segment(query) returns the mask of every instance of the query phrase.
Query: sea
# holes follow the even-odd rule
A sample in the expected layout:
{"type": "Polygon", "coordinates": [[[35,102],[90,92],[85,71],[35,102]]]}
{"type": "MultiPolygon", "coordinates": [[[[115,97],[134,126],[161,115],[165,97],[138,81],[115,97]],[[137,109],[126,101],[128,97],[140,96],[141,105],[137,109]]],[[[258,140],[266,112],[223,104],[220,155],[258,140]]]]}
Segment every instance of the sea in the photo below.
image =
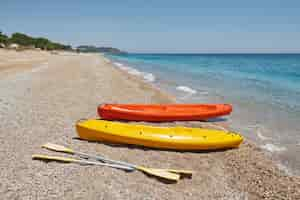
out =
{"type": "Polygon", "coordinates": [[[227,117],[213,120],[228,121],[232,130],[238,131],[247,138],[254,142],[275,159],[282,170],[289,174],[300,174],[300,58],[300,54],[140,54],[128,53],[130,54],[110,55],[104,55],[113,62],[116,67],[126,71],[130,74],[143,78],[147,82],[167,93],[171,94],[176,97],[177,103],[229,103],[233,105],[233,114],[227,117]]]}

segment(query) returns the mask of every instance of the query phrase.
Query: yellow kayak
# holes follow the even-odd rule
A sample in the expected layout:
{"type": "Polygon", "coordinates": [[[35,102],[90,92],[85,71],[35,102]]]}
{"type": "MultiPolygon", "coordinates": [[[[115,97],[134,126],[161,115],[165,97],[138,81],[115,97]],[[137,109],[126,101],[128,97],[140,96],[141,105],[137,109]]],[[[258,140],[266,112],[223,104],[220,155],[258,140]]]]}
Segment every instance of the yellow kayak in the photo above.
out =
{"type": "Polygon", "coordinates": [[[81,121],[76,124],[76,129],[78,134],[81,139],[92,141],[97,141],[126,144],[130,144],[162,149],[187,150],[207,150],[231,148],[237,147],[242,143],[243,139],[241,135],[235,133],[218,130],[214,130],[198,128],[174,127],[158,127],[142,125],[136,125],[102,120],[98,120],[90,119],[92,120],[81,121]]]}

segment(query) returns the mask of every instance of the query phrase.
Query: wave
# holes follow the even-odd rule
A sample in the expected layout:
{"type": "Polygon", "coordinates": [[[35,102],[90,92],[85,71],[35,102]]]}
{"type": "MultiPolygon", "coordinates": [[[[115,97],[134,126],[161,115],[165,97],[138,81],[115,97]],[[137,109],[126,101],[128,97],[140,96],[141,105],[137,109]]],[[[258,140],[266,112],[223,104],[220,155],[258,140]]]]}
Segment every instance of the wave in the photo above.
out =
{"type": "Polygon", "coordinates": [[[260,140],[272,140],[272,138],[270,137],[265,136],[262,132],[266,132],[266,128],[259,124],[254,124],[256,125],[251,125],[247,127],[250,129],[254,129],[254,131],[260,140]]]}
{"type": "Polygon", "coordinates": [[[177,86],[176,88],[177,90],[192,94],[196,94],[197,92],[197,91],[187,86],[177,86]]]}
{"type": "Polygon", "coordinates": [[[116,62],[112,63],[118,67],[120,67],[125,66],[121,63],[116,62]]]}
{"type": "Polygon", "coordinates": [[[145,81],[149,82],[153,82],[157,79],[156,78],[152,73],[144,72],[138,70],[134,68],[127,66],[124,65],[124,64],[116,62],[114,62],[114,66],[115,65],[120,69],[127,72],[128,73],[132,75],[142,77],[145,81]]]}
{"type": "Polygon", "coordinates": [[[286,148],[281,146],[277,146],[273,144],[269,143],[266,144],[261,146],[261,148],[266,150],[270,152],[281,152],[286,150],[286,148]]]}
{"type": "Polygon", "coordinates": [[[152,82],[154,82],[156,78],[152,73],[145,73],[146,74],[142,77],[147,81],[152,82]]]}
{"type": "Polygon", "coordinates": [[[293,174],[289,168],[285,165],[281,163],[277,163],[277,167],[286,174],[290,176],[294,175],[293,174]]]}
{"type": "Polygon", "coordinates": [[[108,63],[112,62],[107,58],[104,57],[104,61],[107,63],[108,63]]]}
{"type": "Polygon", "coordinates": [[[248,129],[250,131],[255,133],[259,139],[263,141],[268,140],[272,140],[272,138],[264,135],[263,133],[264,131],[264,133],[267,132],[267,129],[263,126],[259,124],[255,124],[253,125],[249,125],[244,128],[248,129]]]}
{"type": "Polygon", "coordinates": [[[258,139],[265,140],[269,140],[272,138],[268,137],[267,137],[264,135],[262,133],[259,128],[256,132],[258,137],[260,138],[258,139]]]}

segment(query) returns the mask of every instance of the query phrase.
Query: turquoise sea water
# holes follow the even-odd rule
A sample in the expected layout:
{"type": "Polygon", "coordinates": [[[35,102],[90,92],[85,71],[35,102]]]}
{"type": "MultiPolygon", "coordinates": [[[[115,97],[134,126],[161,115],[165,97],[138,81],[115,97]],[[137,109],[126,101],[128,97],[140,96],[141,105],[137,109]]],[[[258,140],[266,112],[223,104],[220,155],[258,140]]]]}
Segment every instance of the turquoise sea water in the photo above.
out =
{"type": "Polygon", "coordinates": [[[202,103],[231,103],[235,107],[232,116],[226,118],[230,123],[233,129],[239,131],[247,137],[253,140],[259,145],[281,161],[282,167],[287,166],[292,172],[299,173],[300,169],[300,157],[296,154],[300,154],[300,54],[126,54],[122,55],[106,55],[116,66],[134,75],[143,77],[145,81],[150,82],[156,86],[176,96],[179,102],[189,103],[193,102],[202,103]]]}

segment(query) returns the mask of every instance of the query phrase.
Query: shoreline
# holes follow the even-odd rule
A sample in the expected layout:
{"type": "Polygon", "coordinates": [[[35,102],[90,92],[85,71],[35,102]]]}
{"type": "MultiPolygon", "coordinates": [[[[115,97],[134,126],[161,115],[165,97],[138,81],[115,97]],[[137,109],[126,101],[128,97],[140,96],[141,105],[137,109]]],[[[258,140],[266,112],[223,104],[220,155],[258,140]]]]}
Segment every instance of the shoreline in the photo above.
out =
{"type": "MultiPolygon", "coordinates": [[[[282,173],[283,173],[287,176],[296,177],[300,177],[296,174],[295,174],[285,165],[277,158],[273,157],[273,152],[268,151],[259,146],[255,142],[248,138],[243,137],[245,138],[244,139],[243,143],[251,149],[254,149],[259,151],[263,153],[267,161],[272,163],[273,167],[274,167],[282,173]]],[[[136,81],[142,82],[142,83],[147,85],[153,89],[164,95],[165,95],[170,98],[170,103],[175,103],[177,102],[176,97],[164,91],[160,88],[159,87],[152,84],[152,82],[148,82],[143,78],[139,76],[131,74],[127,71],[119,67],[111,60],[103,55],[102,55],[107,61],[109,63],[118,70],[122,73],[123,73],[130,78],[136,81]]],[[[232,130],[234,129],[230,128],[230,124],[227,120],[226,122],[220,122],[222,123],[214,122],[175,122],[176,125],[183,126],[188,125],[186,126],[195,127],[210,128],[223,130],[227,131],[232,130]]],[[[174,125],[174,123],[164,123],[162,124],[170,125],[174,125]]],[[[152,123],[143,123],[145,124],[156,125],[158,124],[152,123]]],[[[134,122],[137,123],[139,122],[134,122]]]]}
{"type": "MultiPolygon", "coordinates": [[[[163,99],[163,102],[161,103],[175,103],[176,101],[176,97],[163,91],[159,88],[149,83],[148,83],[140,77],[130,74],[124,70],[123,70],[119,68],[109,59],[104,55],[100,54],[101,57],[102,55],[105,59],[105,62],[111,65],[112,65],[112,67],[120,72],[129,79],[140,83],[142,86],[148,89],[156,91],[158,94],[160,96],[158,97],[163,99]]],[[[98,55],[97,53],[96,55],[98,55]]]]}
{"type": "MultiPolygon", "coordinates": [[[[258,129],[267,125],[263,123],[259,125],[255,124],[256,128],[255,129],[245,128],[243,127],[248,127],[247,122],[240,123],[237,118],[239,117],[243,118],[244,115],[238,115],[235,113],[233,113],[228,121],[227,120],[222,123],[214,122],[206,123],[209,124],[215,124],[222,129],[222,127],[227,130],[231,130],[235,131],[239,130],[239,132],[244,133],[245,137],[254,144],[262,149],[270,159],[274,160],[278,166],[288,174],[291,174],[299,176],[300,174],[299,168],[297,168],[297,160],[295,157],[297,151],[293,154],[295,159],[291,159],[291,150],[287,147],[294,148],[288,144],[279,143],[271,139],[271,136],[264,136],[258,129]],[[230,121],[235,118],[235,121],[230,121]]],[[[170,87],[176,87],[176,90],[170,90],[169,86],[163,84],[167,81],[163,79],[162,74],[157,78],[160,80],[155,80],[157,73],[155,74],[150,70],[145,72],[142,67],[132,67],[130,64],[122,62],[122,59],[113,60],[113,58],[110,62],[118,69],[132,76],[140,79],[146,83],[150,85],[164,93],[170,95],[172,94],[175,102],[191,103],[191,102],[195,103],[192,97],[185,101],[180,99],[193,94],[197,93],[197,90],[194,90],[193,86],[177,86],[181,85],[173,81],[173,85],[170,87]],[[150,74],[154,77],[153,81],[149,81],[145,78],[145,74],[150,74]],[[188,93],[185,95],[176,93],[179,87],[182,87],[182,92],[188,93]]],[[[210,99],[207,97],[205,102],[209,102],[215,98],[210,95],[210,99]]],[[[202,96],[200,91],[200,94],[196,94],[196,98],[202,96]]],[[[110,60],[110,57],[106,57],[106,59],[110,60]]]]}
{"type": "MultiPolygon", "coordinates": [[[[105,58],[105,62],[109,63],[113,68],[117,70],[129,79],[140,83],[144,87],[148,88],[157,92],[159,100],[160,99],[164,99],[159,103],[177,103],[177,100],[175,96],[171,94],[164,91],[160,88],[143,79],[142,77],[134,75],[129,73],[125,70],[121,69],[116,65],[110,59],[106,57],[102,54],[99,54],[105,58]]],[[[193,125],[194,127],[198,125],[204,128],[210,128],[215,129],[224,130],[228,131],[230,129],[229,127],[229,123],[227,122],[199,122],[201,121],[195,122],[181,122],[177,122],[160,123],[163,124],[167,124],[171,125],[175,123],[176,125],[180,125],[184,126],[184,124],[189,123],[193,125]]],[[[157,123],[150,123],[148,122],[147,124],[157,125],[157,123]]],[[[138,123],[140,122],[136,122],[134,123],[138,123]]]]}
{"type": "MultiPolygon", "coordinates": [[[[0,126],[0,137],[4,151],[0,151],[1,167],[0,179],[4,183],[0,185],[0,195],[7,199],[17,198],[52,199],[73,199],[77,198],[94,199],[102,198],[107,199],[225,199],[296,199],[300,197],[300,177],[287,175],[277,167],[275,163],[259,148],[246,139],[240,148],[215,152],[182,152],[162,151],[136,147],[116,146],[99,143],[92,143],[73,139],[76,135],[74,124],[76,120],[86,117],[96,118],[96,106],[100,103],[110,102],[115,103],[165,103],[173,101],[172,97],[155,88],[141,79],[129,74],[106,62],[104,57],[98,54],[73,54],[69,56],[62,54],[49,56],[46,60],[48,66],[37,71],[29,70],[21,70],[6,77],[0,76],[0,91],[3,95],[0,99],[0,118],[2,122],[0,126]],[[52,154],[38,147],[47,141],[59,144],[64,144],[82,151],[103,154],[113,158],[153,167],[189,168],[197,172],[191,179],[184,179],[176,184],[166,184],[138,173],[125,173],[114,169],[70,164],[47,163],[31,160],[31,154],[40,152],[52,154]],[[15,78],[17,73],[19,78],[15,78]]],[[[178,122],[158,124],[162,126],[169,125],[184,125],[192,127],[206,127],[212,124],[204,122],[178,122]]]]}

